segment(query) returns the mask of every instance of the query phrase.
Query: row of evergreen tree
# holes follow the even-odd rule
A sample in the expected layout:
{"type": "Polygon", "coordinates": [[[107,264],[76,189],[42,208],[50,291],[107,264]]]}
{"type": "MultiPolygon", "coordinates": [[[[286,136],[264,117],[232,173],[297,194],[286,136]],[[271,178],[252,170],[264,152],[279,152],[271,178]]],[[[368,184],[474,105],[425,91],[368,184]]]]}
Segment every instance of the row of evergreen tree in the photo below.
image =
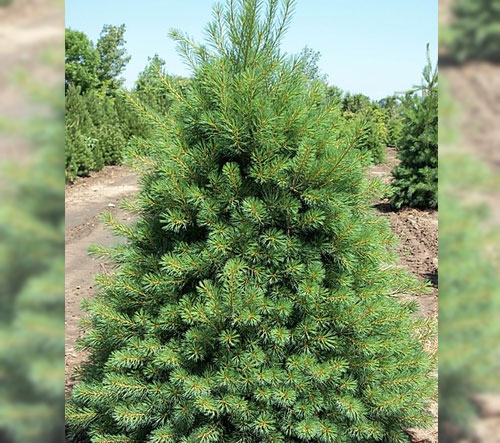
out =
{"type": "MultiPolygon", "coordinates": [[[[92,171],[100,170],[106,165],[121,164],[127,144],[133,136],[145,137],[148,130],[147,126],[131,108],[124,93],[122,74],[130,58],[125,50],[125,25],[117,26],[105,25],[96,45],[82,32],[66,29],[65,81],[66,85],[66,181],[72,181],[79,176],[86,176],[92,171]]],[[[170,100],[166,98],[165,88],[158,75],[163,71],[165,62],[155,55],[149,61],[143,72],[140,73],[134,88],[128,94],[152,110],[165,115],[170,100]]]]}
{"type": "MultiPolygon", "coordinates": [[[[79,176],[85,176],[108,165],[120,164],[127,153],[140,139],[143,147],[151,131],[138,110],[153,112],[160,118],[166,117],[172,100],[168,93],[169,83],[176,83],[183,90],[191,80],[169,77],[165,71],[165,62],[156,55],[149,60],[147,66],[139,75],[132,91],[124,91],[121,75],[129,60],[125,47],[125,25],[115,26],[105,25],[96,46],[84,33],[68,29],[66,33],[66,180],[72,181],[79,176]]],[[[318,63],[319,54],[306,47],[300,55],[304,66],[303,70],[310,82],[315,82],[321,91],[318,107],[336,106],[340,109],[339,117],[343,125],[351,128],[354,147],[365,154],[362,161],[366,163],[380,163],[385,161],[387,145],[398,148],[402,163],[394,172],[393,195],[392,201],[395,207],[411,206],[436,208],[437,204],[437,130],[437,103],[436,80],[426,89],[414,90],[403,96],[392,95],[376,103],[363,94],[345,93],[337,87],[328,85],[326,77],[319,74],[318,63]]]]}
{"type": "MultiPolygon", "coordinates": [[[[139,76],[133,89],[127,92],[123,91],[123,80],[120,76],[129,59],[125,49],[125,25],[119,27],[106,25],[96,45],[82,32],[68,29],[66,33],[66,133],[67,142],[66,153],[66,175],[69,182],[80,176],[87,176],[91,171],[100,170],[105,165],[120,164],[132,137],[145,137],[148,127],[139,119],[128,103],[131,97],[135,104],[156,112],[160,116],[166,116],[171,101],[168,97],[164,61],[156,55],[150,59],[143,72],[139,76]]],[[[319,81],[325,92],[321,98],[322,106],[339,106],[344,124],[354,127],[355,147],[367,154],[365,162],[384,162],[386,146],[399,146],[402,131],[401,102],[395,97],[390,97],[378,103],[361,94],[344,93],[338,88],[327,84],[326,78],[319,75],[317,64],[319,54],[307,48],[300,54],[304,61],[305,72],[311,81],[319,81]]],[[[171,81],[187,84],[190,80],[170,78],[171,81]]]]}

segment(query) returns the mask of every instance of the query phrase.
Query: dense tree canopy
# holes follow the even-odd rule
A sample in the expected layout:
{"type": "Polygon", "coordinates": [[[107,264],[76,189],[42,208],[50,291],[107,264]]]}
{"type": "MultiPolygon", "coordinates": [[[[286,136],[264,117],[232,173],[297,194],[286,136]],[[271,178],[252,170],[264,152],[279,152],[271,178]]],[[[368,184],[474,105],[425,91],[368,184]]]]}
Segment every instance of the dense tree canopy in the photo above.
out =
{"type": "Polygon", "coordinates": [[[65,82],[67,87],[71,84],[80,88],[82,92],[98,87],[99,83],[99,79],[97,74],[97,70],[99,63],[99,54],[90,39],[82,32],[70,29],[66,29],[65,38],[65,82]]]}
{"type": "Polygon", "coordinates": [[[123,80],[120,76],[130,60],[125,47],[126,42],[124,36],[126,29],[124,24],[119,26],[105,25],[97,42],[96,47],[99,54],[100,61],[97,69],[97,73],[101,86],[113,94],[123,84],[123,80]]]}

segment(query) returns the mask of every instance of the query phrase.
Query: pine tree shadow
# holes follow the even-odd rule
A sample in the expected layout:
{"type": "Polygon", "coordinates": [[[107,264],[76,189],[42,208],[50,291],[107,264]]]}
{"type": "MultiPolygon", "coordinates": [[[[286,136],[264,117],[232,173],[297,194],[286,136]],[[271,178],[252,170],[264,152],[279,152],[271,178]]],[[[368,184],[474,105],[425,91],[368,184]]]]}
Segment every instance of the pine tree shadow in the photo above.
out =
{"type": "Polygon", "coordinates": [[[381,213],[385,213],[398,212],[398,211],[391,203],[387,202],[381,202],[383,203],[378,203],[373,206],[377,211],[381,213]]]}
{"type": "Polygon", "coordinates": [[[432,287],[437,289],[438,287],[438,272],[436,269],[434,272],[428,273],[423,274],[424,277],[431,283],[432,287]]]}

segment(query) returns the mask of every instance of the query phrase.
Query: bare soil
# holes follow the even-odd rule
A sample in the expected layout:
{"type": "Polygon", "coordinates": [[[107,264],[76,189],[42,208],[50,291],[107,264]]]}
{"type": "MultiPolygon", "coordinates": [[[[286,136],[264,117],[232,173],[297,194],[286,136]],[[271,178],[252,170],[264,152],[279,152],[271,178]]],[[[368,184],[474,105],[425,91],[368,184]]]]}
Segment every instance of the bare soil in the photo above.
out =
{"type": "Polygon", "coordinates": [[[80,179],[66,188],[66,288],[65,292],[66,326],[65,344],[66,348],[66,390],[70,390],[75,382],[75,375],[73,369],[84,361],[85,355],[75,349],[75,343],[82,332],[79,326],[79,322],[83,315],[81,304],[83,300],[94,295],[94,278],[96,274],[105,271],[106,264],[88,256],[87,250],[91,244],[110,245],[123,240],[112,235],[99,220],[100,215],[106,211],[111,211],[119,221],[129,221],[131,216],[119,208],[119,204],[122,199],[133,195],[138,191],[137,177],[127,168],[119,166],[109,166],[87,178],[80,179]]]}
{"type": "MultiPolygon", "coordinates": [[[[410,208],[395,210],[391,205],[388,199],[384,198],[377,202],[375,207],[380,215],[389,218],[392,230],[399,240],[399,244],[397,250],[401,266],[407,269],[422,280],[431,282],[432,292],[428,294],[421,294],[416,300],[419,305],[424,316],[437,319],[438,303],[437,299],[438,293],[438,212],[434,210],[422,210],[410,208]]],[[[398,162],[395,148],[387,148],[387,163],[372,166],[369,171],[369,176],[376,178],[387,184],[391,182],[391,172],[398,162]]]]}
{"type": "MultiPolygon", "coordinates": [[[[387,198],[383,198],[374,205],[380,216],[388,218],[393,232],[399,240],[397,251],[399,258],[399,264],[422,280],[430,283],[432,292],[414,297],[414,301],[419,305],[421,314],[425,317],[437,322],[438,314],[438,212],[434,210],[421,210],[410,208],[398,210],[394,209],[387,198]]],[[[412,429],[408,430],[412,443],[438,443],[438,403],[434,400],[430,409],[434,419],[433,427],[426,429],[412,429]]],[[[368,172],[369,177],[377,178],[386,184],[390,183],[392,178],[391,171],[398,163],[396,148],[387,148],[387,162],[382,164],[372,166],[368,172]]],[[[429,344],[429,350],[437,353],[437,337],[435,342],[429,344]]]]}

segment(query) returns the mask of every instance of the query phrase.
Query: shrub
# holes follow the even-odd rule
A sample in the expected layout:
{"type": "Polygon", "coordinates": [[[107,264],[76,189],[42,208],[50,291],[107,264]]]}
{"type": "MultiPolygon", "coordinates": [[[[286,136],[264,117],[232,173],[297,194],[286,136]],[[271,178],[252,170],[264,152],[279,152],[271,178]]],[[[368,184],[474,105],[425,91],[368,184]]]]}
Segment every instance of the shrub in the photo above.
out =
{"type": "Polygon", "coordinates": [[[175,101],[168,121],[144,111],[156,128],[151,144],[163,144],[154,157],[137,159],[144,172],[137,204],[138,221],[128,227],[107,216],[110,225],[129,240],[128,244],[108,249],[96,247],[93,252],[116,260],[116,273],[99,277],[100,290],[88,307],[87,332],[81,343],[91,353],[81,381],[74,389],[66,412],[73,441],[113,442],[259,442],[408,441],[403,428],[427,423],[427,403],[434,384],[430,375],[432,366],[415,333],[421,322],[414,316],[415,305],[398,301],[393,294],[412,293],[421,289],[414,279],[394,265],[393,240],[386,219],[377,216],[370,206],[379,189],[376,182],[368,182],[350,133],[346,133],[336,108],[317,108],[320,86],[308,79],[292,60],[278,50],[291,13],[292,1],[267,1],[267,15],[259,20],[262,2],[247,0],[215,9],[216,19],[208,28],[211,45],[197,46],[178,33],[173,33],[195,72],[184,96],[173,85],[169,92],[175,101]]]}
{"type": "Polygon", "coordinates": [[[436,208],[438,204],[437,198],[438,178],[438,90],[437,86],[438,78],[437,69],[433,70],[429,59],[427,67],[423,70],[424,85],[408,94],[404,101],[403,135],[398,155],[400,163],[393,172],[393,190],[392,203],[397,209],[406,206],[422,208],[436,208]]]}
{"type": "Polygon", "coordinates": [[[66,158],[66,181],[73,181],[77,176],[86,176],[93,170],[99,169],[102,164],[102,154],[93,136],[95,129],[93,122],[88,110],[84,96],[81,93],[80,88],[70,85],[67,90],[65,103],[66,113],[65,125],[66,131],[66,144],[65,148],[66,158]]]}
{"type": "Polygon", "coordinates": [[[81,94],[80,88],[69,85],[66,96],[66,175],[68,182],[79,176],[86,176],[92,171],[99,171],[106,165],[115,165],[121,162],[124,149],[127,144],[127,139],[123,132],[123,126],[118,114],[115,98],[106,96],[96,90],[89,90],[86,94],[81,94]]]}
{"type": "Polygon", "coordinates": [[[366,112],[359,114],[347,114],[347,118],[354,127],[355,138],[354,145],[356,149],[367,156],[365,162],[366,163],[376,163],[376,164],[384,162],[386,158],[386,145],[385,141],[387,137],[387,130],[383,121],[379,121],[376,115],[370,112],[366,112]]]}

